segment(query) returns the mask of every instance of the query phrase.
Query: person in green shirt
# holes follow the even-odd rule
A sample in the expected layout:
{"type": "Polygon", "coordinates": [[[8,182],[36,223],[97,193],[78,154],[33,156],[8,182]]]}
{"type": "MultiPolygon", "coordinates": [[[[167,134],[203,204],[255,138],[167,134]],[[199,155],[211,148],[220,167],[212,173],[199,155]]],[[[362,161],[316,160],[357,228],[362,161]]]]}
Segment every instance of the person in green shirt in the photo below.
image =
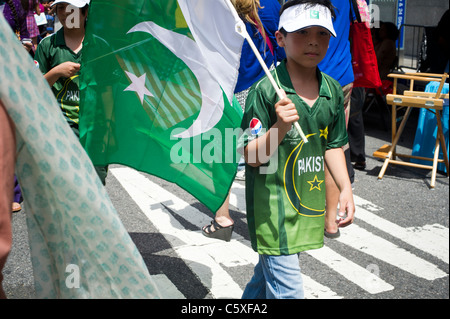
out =
{"type": "Polygon", "coordinates": [[[331,36],[336,36],[332,21],[334,10],[329,0],[291,0],[282,7],[279,28],[276,37],[279,45],[285,49],[287,58],[272,73],[282,91],[284,98],[280,99],[277,91],[266,76],[253,85],[248,96],[241,128],[248,133],[242,138],[246,163],[246,197],[248,226],[253,249],[259,253],[259,263],[255,266],[254,275],[246,287],[243,295],[243,299],[262,298],[304,298],[298,254],[303,251],[323,247],[325,203],[325,177],[324,168],[326,163],[340,190],[340,217],[347,213],[339,222],[341,228],[352,223],[354,214],[353,196],[342,147],[348,141],[343,108],[344,97],[339,83],[319,70],[317,65],[325,56],[331,36]],[[292,124],[298,121],[309,141],[304,142],[292,124]]]}
{"type": "MultiPolygon", "coordinates": [[[[39,44],[35,54],[35,60],[41,71],[51,87],[54,94],[61,108],[63,114],[74,133],[79,137],[79,111],[80,99],[79,74],[81,66],[83,41],[85,37],[85,30],[90,0],[57,0],[51,5],[56,7],[56,14],[63,27],[54,34],[43,39],[39,44]]],[[[104,186],[105,185],[107,173],[107,166],[96,166],[95,168],[104,186]]]]}

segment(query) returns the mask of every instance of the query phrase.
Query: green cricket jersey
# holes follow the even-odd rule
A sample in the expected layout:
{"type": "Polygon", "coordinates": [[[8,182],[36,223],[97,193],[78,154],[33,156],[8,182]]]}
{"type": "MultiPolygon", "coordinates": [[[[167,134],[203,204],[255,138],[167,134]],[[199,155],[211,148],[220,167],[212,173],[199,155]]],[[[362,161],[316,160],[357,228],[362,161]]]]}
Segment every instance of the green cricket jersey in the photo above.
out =
{"type": "MultiPolygon", "coordinates": [[[[344,99],[342,89],[338,82],[318,70],[317,74],[320,86],[319,97],[312,108],[296,94],[287,71],[285,59],[272,73],[279,84],[296,106],[300,118],[299,123],[308,139],[306,145],[294,127],[287,134],[268,164],[256,168],[246,165],[246,200],[248,225],[253,249],[261,254],[274,255],[288,255],[311,249],[323,247],[325,196],[324,154],[327,149],[342,147],[348,142],[343,103],[344,99]]],[[[276,92],[266,76],[251,87],[246,103],[246,108],[242,123],[242,129],[248,132],[244,145],[268,131],[275,123],[277,118],[274,106],[279,99],[276,92]]]]}
{"type": "MultiPolygon", "coordinates": [[[[64,62],[73,62],[81,64],[82,50],[75,54],[71,49],[67,47],[65,42],[63,28],[62,28],[54,34],[43,39],[39,44],[35,54],[35,60],[38,62],[41,72],[46,73],[56,66],[64,62]]],[[[79,120],[79,102],[80,98],[79,81],[79,76],[78,74],[70,78],[61,78],[53,85],[52,90],[60,106],[65,117],[68,122],[78,124],[79,120]]]]}

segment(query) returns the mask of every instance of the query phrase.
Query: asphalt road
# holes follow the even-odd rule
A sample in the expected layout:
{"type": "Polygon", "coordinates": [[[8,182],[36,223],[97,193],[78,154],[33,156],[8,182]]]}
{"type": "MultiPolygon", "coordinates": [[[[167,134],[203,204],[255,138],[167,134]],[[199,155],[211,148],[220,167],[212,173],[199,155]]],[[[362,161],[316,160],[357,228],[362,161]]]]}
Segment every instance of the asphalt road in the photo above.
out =
{"type": "MultiPolygon", "coordinates": [[[[382,180],[376,179],[383,164],[381,160],[372,156],[373,152],[390,141],[390,131],[384,129],[379,117],[372,110],[365,115],[367,166],[365,171],[356,171],[354,195],[362,199],[357,209],[355,224],[341,231],[343,235],[341,240],[326,239],[324,249],[311,254],[301,254],[300,261],[303,273],[309,280],[310,297],[324,298],[371,299],[449,299],[449,266],[448,262],[449,214],[449,180],[446,175],[438,173],[435,189],[429,189],[431,171],[403,166],[390,166],[382,180]],[[380,280],[375,283],[381,287],[379,292],[368,289],[359,280],[361,276],[344,273],[353,266],[356,271],[370,271],[380,280]],[[444,247],[434,254],[433,247],[427,250],[428,239],[439,233],[447,243],[437,242],[436,247],[444,247]],[[396,264],[394,254],[404,255],[404,264],[396,264]],[[422,264],[432,270],[421,270],[422,264]]],[[[235,265],[227,264],[226,259],[211,266],[183,258],[182,250],[187,247],[175,247],[171,237],[161,232],[159,221],[149,219],[141,205],[134,201],[114,172],[118,166],[114,166],[107,180],[107,190],[124,224],[142,255],[152,275],[162,274],[174,285],[177,294],[171,294],[172,298],[204,299],[221,298],[220,293],[206,277],[215,275],[216,268],[230,276],[233,286],[228,297],[239,298],[238,292],[245,287],[252,274],[253,264],[237,260],[235,265]]],[[[25,211],[13,215],[14,246],[4,271],[5,280],[4,287],[9,298],[18,299],[34,298],[33,276],[29,253],[25,211]]],[[[174,201],[181,199],[209,221],[213,215],[189,194],[172,184],[144,174],[145,178],[174,196],[174,201]]],[[[248,235],[244,213],[238,196],[231,211],[236,227],[231,244],[218,241],[212,244],[220,250],[228,245],[248,244],[248,235]]],[[[408,154],[411,150],[416,128],[417,112],[413,113],[399,146],[399,151],[408,154]]],[[[200,225],[195,225],[184,219],[177,210],[166,204],[165,212],[179,224],[183,231],[199,232],[200,225]]],[[[242,182],[238,182],[237,193],[242,189],[242,182]]]]}

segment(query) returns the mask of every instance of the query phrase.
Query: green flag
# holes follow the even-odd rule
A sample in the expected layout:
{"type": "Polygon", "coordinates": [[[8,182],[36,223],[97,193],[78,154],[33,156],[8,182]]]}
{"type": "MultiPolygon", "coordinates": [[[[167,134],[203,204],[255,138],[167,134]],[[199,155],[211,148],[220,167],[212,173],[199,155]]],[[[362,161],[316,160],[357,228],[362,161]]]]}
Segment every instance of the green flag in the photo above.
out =
{"type": "Polygon", "coordinates": [[[233,94],[238,74],[240,55],[243,39],[235,30],[236,21],[230,10],[228,0],[112,0],[106,1],[97,0],[91,2],[82,58],[80,116],[80,139],[95,165],[122,164],[159,177],[174,183],[185,189],[214,212],[220,207],[227,195],[235,174],[240,155],[236,151],[236,147],[242,115],[242,111],[233,94]]]}

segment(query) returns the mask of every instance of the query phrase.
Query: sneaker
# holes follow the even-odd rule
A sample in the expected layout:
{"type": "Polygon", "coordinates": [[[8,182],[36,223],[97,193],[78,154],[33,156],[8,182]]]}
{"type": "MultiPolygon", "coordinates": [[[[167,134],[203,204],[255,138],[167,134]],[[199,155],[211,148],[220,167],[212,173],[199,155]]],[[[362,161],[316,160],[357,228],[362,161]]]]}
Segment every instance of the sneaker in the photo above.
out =
{"type": "Polygon", "coordinates": [[[365,161],[363,162],[356,162],[353,164],[353,168],[359,170],[365,170],[366,168],[366,163],[365,161]]]}
{"type": "Polygon", "coordinates": [[[245,181],[245,169],[241,170],[240,169],[237,173],[235,178],[236,180],[245,181]]]}

